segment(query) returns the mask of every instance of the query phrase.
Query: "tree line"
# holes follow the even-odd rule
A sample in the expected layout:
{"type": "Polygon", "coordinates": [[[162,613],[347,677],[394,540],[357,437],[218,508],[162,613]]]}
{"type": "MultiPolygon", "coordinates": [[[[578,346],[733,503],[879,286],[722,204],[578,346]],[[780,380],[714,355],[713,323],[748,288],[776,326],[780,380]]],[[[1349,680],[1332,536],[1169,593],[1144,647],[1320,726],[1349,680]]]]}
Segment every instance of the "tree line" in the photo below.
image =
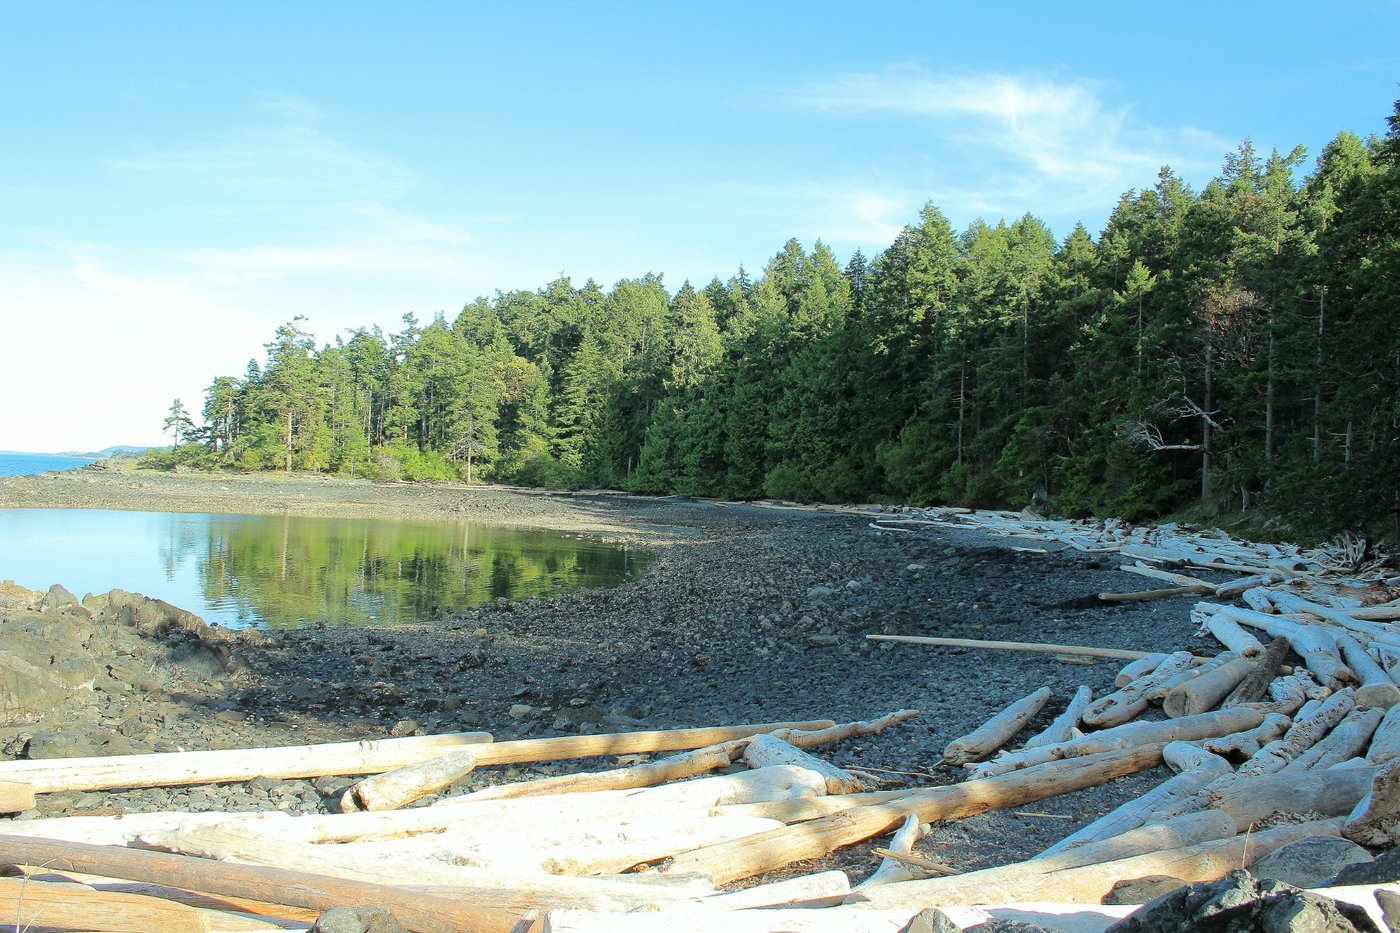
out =
{"type": "Polygon", "coordinates": [[[1394,533],[1400,516],[1400,114],[1398,102],[1384,138],[1338,133],[1305,173],[1305,151],[1258,153],[1247,140],[1226,157],[1220,174],[1196,192],[1166,167],[1151,185],[1124,193],[1097,239],[1079,224],[1060,242],[1035,215],[956,230],[931,202],[879,255],[840,261],[825,244],[789,241],[761,270],[669,291],[658,274],[619,281],[610,289],[562,277],[534,291],[499,292],[425,324],[408,315],[397,334],[361,328],[318,347],[301,318],[282,326],[242,377],[220,376],[208,387],[198,427],[178,401],[165,422],[181,444],[154,461],[251,469],[314,470],[381,478],[445,477],[539,485],[591,485],[682,495],[1043,507],[1066,513],[1153,517],[1191,508],[1203,514],[1243,512],[1321,537],[1343,530],[1394,533]]]}

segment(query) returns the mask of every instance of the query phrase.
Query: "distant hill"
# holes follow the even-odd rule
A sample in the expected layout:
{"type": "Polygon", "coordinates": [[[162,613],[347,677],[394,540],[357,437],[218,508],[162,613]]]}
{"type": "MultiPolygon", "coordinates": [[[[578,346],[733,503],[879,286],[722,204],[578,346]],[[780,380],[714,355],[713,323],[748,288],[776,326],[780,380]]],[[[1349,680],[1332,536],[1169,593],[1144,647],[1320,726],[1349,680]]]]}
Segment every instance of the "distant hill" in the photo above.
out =
{"type": "Polygon", "coordinates": [[[138,454],[153,449],[148,446],[126,445],[113,445],[97,451],[85,452],[63,452],[63,455],[85,458],[98,459],[107,458],[123,454],[138,454]]]}

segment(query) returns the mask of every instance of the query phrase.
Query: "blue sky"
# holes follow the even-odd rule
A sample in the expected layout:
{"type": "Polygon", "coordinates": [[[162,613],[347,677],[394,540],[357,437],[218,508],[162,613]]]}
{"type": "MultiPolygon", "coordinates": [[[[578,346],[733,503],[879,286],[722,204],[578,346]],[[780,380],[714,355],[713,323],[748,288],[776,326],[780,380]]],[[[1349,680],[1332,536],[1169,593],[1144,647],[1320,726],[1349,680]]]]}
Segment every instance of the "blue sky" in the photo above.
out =
{"type": "Polygon", "coordinates": [[[1262,151],[1304,144],[1312,157],[1341,129],[1380,134],[1400,90],[1400,2],[1137,4],[796,3],[134,2],[0,0],[0,394],[0,449],[50,450],[161,442],[160,421],[175,396],[196,412],[213,375],[240,374],[281,322],[301,313],[322,342],[357,324],[396,328],[403,313],[452,315],[475,295],[542,285],[562,272],[580,283],[662,272],[670,286],[759,268],[789,238],[827,241],[843,259],[858,248],[873,256],[931,199],[955,224],[1034,212],[1062,238],[1078,220],[1096,234],[1124,190],[1149,185],[1167,162],[1197,188],[1217,172],[1225,152],[1249,136],[1262,151]]]}

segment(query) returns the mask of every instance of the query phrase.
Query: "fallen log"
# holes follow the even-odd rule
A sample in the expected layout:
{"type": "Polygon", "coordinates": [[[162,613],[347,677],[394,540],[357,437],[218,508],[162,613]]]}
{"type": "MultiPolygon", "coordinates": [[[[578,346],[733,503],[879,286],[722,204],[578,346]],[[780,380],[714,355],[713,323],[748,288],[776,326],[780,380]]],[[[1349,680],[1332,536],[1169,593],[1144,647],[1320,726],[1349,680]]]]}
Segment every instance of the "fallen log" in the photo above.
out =
{"type": "Polygon", "coordinates": [[[283,779],[375,773],[430,759],[464,747],[481,747],[492,742],[489,732],[465,732],[440,735],[378,739],[353,742],[266,748],[176,752],[118,756],[11,761],[0,762],[0,780],[17,780],[30,785],[36,793],[244,781],[261,776],[283,779]]]}
{"type": "Polygon", "coordinates": [[[865,636],[871,640],[912,643],[937,646],[1059,654],[1077,656],[1134,660],[1148,656],[1150,652],[1106,648],[1039,643],[1032,643],[922,636],[890,635],[872,635],[865,636]]]}
{"type": "MultiPolygon", "coordinates": [[[[1342,831],[1343,836],[1361,845],[1390,848],[1400,839],[1400,761],[1392,760],[1374,770],[1369,788],[1349,815],[1342,831]]],[[[1370,769],[1341,769],[1363,772],[1370,769]]]]}
{"type": "Polygon", "coordinates": [[[1092,700],[1092,690],[1088,686],[1080,685],[1064,710],[1045,729],[1033,736],[1024,743],[1023,748],[1033,748],[1048,745],[1053,745],[1073,740],[1078,734],[1077,727],[1084,711],[1092,700]]]}
{"type": "Polygon", "coordinates": [[[790,907],[813,908],[837,906],[852,889],[845,871],[831,870],[792,878],[704,898],[700,903],[709,908],[719,908],[730,911],[790,907]]]}
{"type": "Polygon", "coordinates": [[[1400,706],[1390,708],[1376,729],[1365,757],[1372,765],[1380,765],[1396,758],[1400,758],[1400,706]]]}
{"type": "Polygon", "coordinates": [[[1199,665],[1182,670],[1160,682],[1147,693],[1148,703],[1160,705],[1171,691],[1181,685],[1211,672],[1224,665],[1241,657],[1238,652],[1226,651],[1199,665]]]}
{"type": "Polygon", "coordinates": [[[1338,632],[1332,636],[1335,643],[1348,667],[1356,674],[1360,683],[1356,696],[1356,703],[1361,706],[1388,709],[1400,702],[1400,689],[1391,677],[1366,651],[1353,636],[1338,632]]]}
{"type": "Polygon", "coordinates": [[[1373,708],[1358,708],[1353,709],[1323,738],[1285,765],[1284,771],[1309,769],[1324,770],[1352,759],[1365,752],[1377,727],[1384,716],[1384,710],[1373,708]]]}
{"type": "Polygon", "coordinates": [[[1190,741],[1228,734],[1261,725],[1266,714],[1249,707],[1240,707],[1230,710],[1221,710],[1164,721],[1137,721],[1086,735],[1073,741],[1011,752],[976,767],[971,773],[977,777],[988,777],[1060,759],[1068,759],[1141,745],[1162,745],[1178,741],[1190,741]]]}
{"type": "Polygon", "coordinates": [[[1175,718],[1209,711],[1219,705],[1251,671],[1254,666],[1250,659],[1239,657],[1217,666],[1205,673],[1172,687],[1163,700],[1163,712],[1169,717],[1175,718]]]}
{"type": "Polygon", "coordinates": [[[1286,638],[1275,637],[1264,651],[1255,658],[1253,667],[1226,698],[1221,705],[1227,707],[1260,700],[1268,691],[1269,685],[1276,678],[1278,668],[1291,648],[1286,638]]]}
{"type": "Polygon", "coordinates": [[[171,885],[202,891],[320,910],[348,904],[376,906],[392,914],[413,933],[457,933],[466,928],[484,933],[510,933],[520,915],[518,910],[479,906],[473,902],[475,892],[450,897],[401,889],[366,881],[347,881],[340,878],[295,871],[211,861],[172,854],[33,838],[7,837],[0,841],[0,863],[43,865],[53,870],[85,872],[129,880],[171,885]]]}
{"type": "Polygon", "coordinates": [[[957,818],[1034,801],[1107,782],[1113,778],[1152,767],[1161,761],[1161,746],[1147,746],[1056,762],[996,777],[918,791],[886,803],[842,812],[836,815],[679,855],[664,869],[668,872],[708,874],[720,885],[798,861],[823,856],[834,849],[882,833],[914,813],[923,822],[957,818]]]}
{"type": "Polygon", "coordinates": [[[1116,690],[1149,673],[1167,659],[1167,653],[1153,652],[1141,656],[1125,665],[1115,677],[1114,686],[1116,690]]]}
{"type": "Polygon", "coordinates": [[[31,809],[36,805],[34,788],[28,783],[16,781],[0,780],[0,814],[16,813],[31,809]]]}
{"type": "MultiPolygon", "coordinates": [[[[1205,615],[1203,628],[1207,631],[1229,650],[1234,651],[1245,657],[1256,657],[1264,651],[1264,646],[1256,637],[1246,632],[1238,622],[1222,613],[1210,612],[1205,615]]],[[[1202,606],[1216,608],[1211,604],[1198,603],[1195,612],[1203,612],[1202,606]]]]}
{"type": "Polygon", "coordinates": [[[1232,767],[1222,758],[1185,742],[1174,742],[1165,746],[1163,752],[1164,760],[1179,772],[1141,796],[1128,801],[1045,850],[1037,858],[1051,856],[1065,850],[1110,838],[1137,828],[1159,817],[1160,813],[1194,796],[1217,779],[1233,773],[1232,767]]]}
{"type": "Polygon", "coordinates": [[[1126,722],[1146,709],[1149,704],[1148,694],[1157,686],[1191,666],[1193,659],[1191,654],[1183,651],[1174,653],[1153,671],[1113,693],[1091,703],[1082,717],[1086,724],[1104,727],[1119,725],[1126,722]]]}
{"type": "Polygon", "coordinates": [[[1305,624],[1258,612],[1230,606],[1211,606],[1213,610],[1241,624],[1260,629],[1275,637],[1286,637],[1294,650],[1302,657],[1306,666],[1315,673],[1323,684],[1334,689],[1357,682],[1357,677],[1341,660],[1331,639],[1324,633],[1305,624]]]}
{"type": "Polygon", "coordinates": [[[1342,820],[1334,819],[1288,825],[1175,849],[1156,851],[1127,858],[1028,876],[1014,872],[1002,877],[980,877],[999,869],[975,872],[949,879],[933,879],[852,891],[846,903],[885,909],[901,907],[913,909],[968,903],[984,903],[1000,901],[1048,901],[1096,904],[1120,881],[1165,874],[1189,882],[1215,880],[1231,870],[1245,867],[1283,846],[1310,836],[1339,834],[1342,820]]]}
{"type": "Polygon", "coordinates": [[[1208,590],[1214,590],[1214,586],[1198,578],[1151,567],[1139,561],[1132,565],[1120,565],[1119,570],[1168,582],[1177,587],[1198,587],[1208,590]]]}
{"type": "Polygon", "coordinates": [[[1278,771],[1315,744],[1354,708],[1354,691],[1348,688],[1328,697],[1310,716],[1296,718],[1285,735],[1280,739],[1271,742],[1240,766],[1239,773],[1243,775],[1257,775],[1278,771]]]}
{"type": "Polygon", "coordinates": [[[824,778],[827,794],[857,793],[866,790],[864,783],[849,772],[771,735],[759,735],[749,740],[744,750],[744,760],[752,768],[779,766],[794,766],[816,772],[824,778]]]}
{"type": "Polygon", "coordinates": [[[1051,693],[1048,687],[1043,687],[1016,701],[993,716],[971,733],[953,740],[947,745],[943,756],[946,763],[959,765],[982,760],[989,757],[1017,733],[1036,715],[1049,699],[1051,693]]]}
{"type": "Polygon", "coordinates": [[[1289,717],[1280,713],[1268,712],[1260,726],[1217,738],[1208,738],[1197,742],[1203,749],[1216,755],[1247,759],[1258,753],[1267,744],[1283,737],[1291,725],[1289,717]]]}
{"type": "Polygon", "coordinates": [[[1390,629],[1372,622],[1356,618],[1347,613],[1309,601],[1294,593],[1280,590],[1274,592],[1273,602],[1279,608],[1290,613],[1309,615],[1372,641],[1379,641],[1400,648],[1400,636],[1390,629]]]}
{"type": "Polygon", "coordinates": [[[873,720],[849,722],[824,728],[807,730],[789,729],[774,729],[771,734],[801,749],[806,749],[847,740],[853,738],[874,734],[920,715],[919,710],[903,709],[873,720]]]}
{"type": "Polygon", "coordinates": [[[475,752],[468,749],[410,765],[363,779],[346,790],[342,803],[342,808],[374,811],[393,810],[447,787],[476,768],[478,759],[475,752]]]}
{"type": "Polygon", "coordinates": [[[1097,593],[1097,597],[1100,601],[1111,603],[1142,601],[1188,595],[1207,595],[1215,593],[1215,586],[1203,583],[1183,585],[1144,591],[1112,593],[1108,592],[1097,593]]]}
{"type": "Polygon", "coordinates": [[[29,879],[0,878],[0,912],[7,928],[18,930],[63,928],[85,930],[101,930],[110,933],[207,933],[211,930],[232,931],[277,930],[277,926],[238,914],[197,908],[147,895],[101,891],[78,885],[56,884],[29,879]]]}
{"type": "Polygon", "coordinates": [[[1240,775],[1228,776],[1207,787],[1204,792],[1208,806],[1226,813],[1233,818],[1239,831],[1244,832],[1254,825],[1282,814],[1319,814],[1325,817],[1338,817],[1348,815],[1369,789],[1374,769],[1357,767],[1311,771],[1281,772],[1254,776],[1240,775]]]}
{"type": "Polygon", "coordinates": [[[1217,586],[1215,592],[1215,596],[1220,599],[1233,600],[1240,597],[1245,591],[1258,586],[1271,586],[1282,581],[1282,576],[1275,573],[1268,573],[1240,578],[1217,586]]]}

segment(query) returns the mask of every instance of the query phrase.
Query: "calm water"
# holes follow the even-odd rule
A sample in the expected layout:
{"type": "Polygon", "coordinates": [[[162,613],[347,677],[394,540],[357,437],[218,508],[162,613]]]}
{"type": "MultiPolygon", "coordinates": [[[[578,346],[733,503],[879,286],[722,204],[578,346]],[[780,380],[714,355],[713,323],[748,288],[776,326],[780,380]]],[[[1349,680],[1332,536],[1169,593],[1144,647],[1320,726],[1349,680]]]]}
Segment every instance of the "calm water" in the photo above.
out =
{"type": "Polygon", "coordinates": [[[43,454],[0,452],[0,476],[30,475],[55,470],[66,470],[79,468],[94,461],[88,459],[54,454],[43,454]]]}
{"type": "Polygon", "coordinates": [[[390,624],[422,620],[501,597],[543,595],[575,587],[611,586],[638,577],[650,555],[554,534],[447,523],[57,509],[0,509],[0,577],[37,590],[59,582],[78,596],[119,588],[159,598],[228,627],[285,627],[324,621],[330,624],[390,624]]]}

